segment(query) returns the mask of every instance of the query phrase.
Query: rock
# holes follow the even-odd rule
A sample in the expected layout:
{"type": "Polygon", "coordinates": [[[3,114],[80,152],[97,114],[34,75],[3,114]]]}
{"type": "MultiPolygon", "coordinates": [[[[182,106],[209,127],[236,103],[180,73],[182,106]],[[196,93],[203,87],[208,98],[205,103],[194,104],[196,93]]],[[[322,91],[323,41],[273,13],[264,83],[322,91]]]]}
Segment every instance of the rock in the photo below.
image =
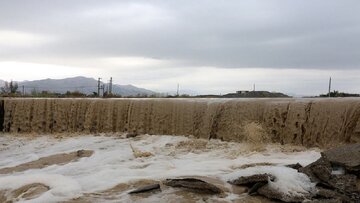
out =
{"type": "Polygon", "coordinates": [[[314,175],[319,179],[321,180],[319,181],[325,182],[327,183],[330,179],[331,178],[331,174],[332,170],[331,167],[330,167],[323,165],[316,165],[311,168],[311,169],[314,175]]]}
{"type": "Polygon", "coordinates": [[[333,187],[339,191],[355,192],[358,191],[356,181],[357,181],[357,177],[354,175],[349,174],[345,175],[332,175],[329,181],[329,184],[333,187]]]}
{"type": "Polygon", "coordinates": [[[347,193],[346,195],[351,198],[354,202],[360,202],[360,192],[349,192],[351,193],[347,193]]]}
{"type": "Polygon", "coordinates": [[[147,192],[155,190],[160,190],[160,184],[154,184],[150,185],[144,186],[129,192],[128,194],[135,194],[147,192]]]}
{"type": "Polygon", "coordinates": [[[76,153],[77,157],[88,157],[92,155],[93,153],[93,151],[89,150],[78,150],[76,153]]]}
{"type": "Polygon", "coordinates": [[[352,202],[352,200],[350,198],[343,194],[337,192],[333,190],[327,189],[321,187],[317,187],[318,193],[317,191],[317,195],[313,198],[321,200],[336,200],[342,202],[352,202]]]}
{"type": "Polygon", "coordinates": [[[266,182],[267,183],[263,182],[260,182],[256,183],[249,189],[248,194],[251,195],[257,194],[258,189],[262,187],[268,183],[266,182]]]}
{"type": "Polygon", "coordinates": [[[316,161],[305,167],[299,169],[298,171],[303,173],[307,175],[310,179],[313,182],[320,183],[318,182],[326,183],[328,182],[331,176],[332,169],[331,164],[325,157],[321,157],[316,161]]]}
{"type": "Polygon", "coordinates": [[[182,179],[166,179],[163,183],[164,185],[172,187],[176,187],[185,188],[193,192],[203,193],[210,194],[219,194],[224,192],[221,189],[214,185],[198,179],[192,178],[184,178],[182,179]]]}
{"type": "Polygon", "coordinates": [[[336,165],[344,166],[346,170],[350,173],[352,173],[358,176],[360,176],[360,143],[356,143],[356,144],[345,145],[345,146],[334,148],[323,152],[322,155],[326,157],[331,163],[331,164],[336,165]]]}
{"type": "Polygon", "coordinates": [[[318,189],[318,193],[315,198],[320,201],[324,201],[328,200],[346,202],[360,202],[360,192],[357,186],[357,177],[360,173],[360,144],[353,144],[328,150],[322,153],[322,157],[313,163],[305,167],[299,169],[299,172],[305,173],[306,175],[310,177],[311,181],[317,183],[318,189]]]}
{"type": "Polygon", "coordinates": [[[242,176],[234,180],[228,181],[230,184],[239,185],[244,185],[251,186],[255,184],[260,182],[264,183],[268,183],[269,179],[270,180],[272,181],[276,179],[275,178],[273,175],[264,173],[266,174],[259,174],[248,176],[242,176]]]}
{"type": "Polygon", "coordinates": [[[276,179],[275,178],[273,175],[265,173],[266,174],[257,174],[249,176],[242,176],[234,180],[228,181],[231,184],[241,186],[247,186],[251,188],[248,190],[248,194],[251,195],[253,195],[257,193],[258,189],[268,184],[268,181],[272,181],[276,179]]]}
{"type": "Polygon", "coordinates": [[[298,163],[294,164],[284,165],[287,167],[292,168],[296,170],[298,170],[303,167],[301,164],[298,163]]]}
{"type": "Polygon", "coordinates": [[[344,202],[340,199],[319,199],[315,200],[305,201],[305,203],[342,203],[344,202]]]}
{"type": "Polygon", "coordinates": [[[257,190],[257,193],[270,199],[275,199],[280,200],[284,202],[302,202],[306,200],[307,199],[311,199],[311,198],[310,194],[306,195],[305,194],[301,196],[299,195],[288,195],[270,187],[268,186],[270,185],[265,185],[257,190]]]}
{"type": "Polygon", "coordinates": [[[124,136],[127,138],[133,138],[137,136],[138,136],[138,134],[134,132],[135,133],[128,133],[124,136]]]}
{"type": "Polygon", "coordinates": [[[322,197],[339,199],[339,198],[344,202],[360,202],[360,192],[358,191],[357,184],[357,178],[355,175],[349,174],[345,174],[347,175],[331,175],[328,181],[329,182],[321,182],[317,184],[318,188],[318,196],[322,197]]]}

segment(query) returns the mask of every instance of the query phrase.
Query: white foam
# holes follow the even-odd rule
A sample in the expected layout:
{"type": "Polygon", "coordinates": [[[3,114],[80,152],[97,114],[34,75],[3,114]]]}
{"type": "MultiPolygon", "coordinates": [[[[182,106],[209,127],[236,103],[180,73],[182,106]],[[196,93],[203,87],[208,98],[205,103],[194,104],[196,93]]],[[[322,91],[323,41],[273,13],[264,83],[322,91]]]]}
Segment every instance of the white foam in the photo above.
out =
{"type": "MultiPolygon", "coordinates": [[[[81,193],[81,187],[77,182],[72,179],[62,175],[38,174],[20,174],[18,175],[14,175],[2,177],[0,179],[0,189],[16,189],[22,186],[34,183],[41,183],[48,186],[50,189],[38,198],[33,200],[35,202],[47,202],[51,201],[55,202],[65,200],[79,196],[81,193]]],[[[32,202],[31,200],[27,202],[32,202]]]]}
{"type": "Polygon", "coordinates": [[[85,193],[97,192],[111,188],[118,184],[143,179],[153,179],[160,180],[171,177],[184,176],[213,176],[223,178],[229,178],[229,173],[234,176],[244,173],[250,173],[257,170],[263,171],[268,170],[276,175],[282,175],[273,186],[288,192],[308,192],[312,186],[304,177],[294,172],[294,170],[283,167],[281,165],[296,163],[306,165],[318,159],[321,155],[316,151],[285,153],[271,147],[266,151],[260,153],[244,152],[237,157],[229,156],[244,148],[244,144],[222,142],[218,140],[211,140],[206,149],[196,149],[192,151],[176,148],[175,145],[181,141],[187,141],[191,138],[176,136],[156,136],[144,135],[133,139],[119,139],[114,137],[98,136],[82,136],[58,140],[47,137],[43,137],[32,140],[7,136],[0,137],[0,144],[6,142],[7,146],[1,148],[0,159],[0,168],[9,167],[54,154],[76,151],[81,149],[94,150],[94,154],[90,157],[83,158],[78,161],[62,165],[54,165],[41,169],[34,169],[22,172],[0,175],[0,189],[14,189],[32,183],[42,183],[49,186],[50,190],[32,201],[43,201],[72,199],[85,193]],[[241,165],[261,162],[273,163],[277,167],[258,167],[255,169],[239,170],[235,169],[241,165]],[[138,150],[150,152],[155,155],[147,158],[134,158],[130,144],[138,150]],[[225,144],[227,147],[217,147],[225,144]]]}
{"type": "Polygon", "coordinates": [[[315,193],[316,191],[315,187],[315,183],[311,183],[310,179],[304,174],[300,173],[296,170],[291,168],[279,166],[260,166],[256,167],[252,167],[240,170],[234,172],[224,176],[224,180],[232,180],[236,179],[241,176],[249,176],[257,174],[264,174],[266,173],[275,176],[275,180],[269,182],[269,187],[286,195],[293,196],[302,196],[308,194],[315,193]]]}

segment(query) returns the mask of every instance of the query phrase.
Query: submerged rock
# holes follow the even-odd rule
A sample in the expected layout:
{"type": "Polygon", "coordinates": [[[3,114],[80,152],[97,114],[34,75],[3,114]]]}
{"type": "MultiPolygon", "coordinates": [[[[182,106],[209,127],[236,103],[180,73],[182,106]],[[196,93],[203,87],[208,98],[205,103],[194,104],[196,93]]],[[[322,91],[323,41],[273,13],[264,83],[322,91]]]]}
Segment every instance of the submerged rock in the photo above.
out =
{"type": "Polygon", "coordinates": [[[39,196],[49,190],[50,188],[49,186],[39,183],[34,183],[32,184],[26,185],[17,189],[12,192],[14,196],[18,197],[16,198],[26,199],[28,200],[33,199],[39,196]]]}
{"type": "Polygon", "coordinates": [[[36,198],[48,191],[49,191],[50,187],[46,185],[39,183],[34,183],[26,185],[11,191],[0,191],[0,202],[5,202],[9,203],[14,202],[31,200],[36,198]]]}
{"type": "Polygon", "coordinates": [[[84,149],[76,151],[77,158],[78,157],[90,157],[93,153],[93,151],[91,150],[82,150],[84,149]]]}
{"type": "Polygon", "coordinates": [[[249,176],[242,176],[234,180],[228,181],[230,184],[239,185],[254,185],[254,184],[262,182],[263,183],[268,183],[269,179],[270,180],[272,181],[276,179],[275,178],[273,175],[265,173],[266,174],[257,174],[249,176]]]}
{"type": "Polygon", "coordinates": [[[236,179],[229,181],[228,182],[228,183],[239,186],[246,186],[250,187],[248,191],[249,196],[250,195],[253,195],[257,193],[258,189],[262,187],[268,183],[268,181],[272,181],[276,179],[275,178],[273,175],[265,173],[266,174],[257,174],[249,176],[242,176],[236,179]]]}
{"type": "Polygon", "coordinates": [[[73,152],[67,153],[63,153],[51,155],[46,157],[42,157],[37,160],[32,161],[24,163],[21,164],[16,166],[3,168],[0,169],[0,174],[4,174],[25,171],[31,169],[40,169],[53,165],[64,165],[74,161],[76,161],[84,157],[90,157],[95,152],[91,150],[79,150],[73,152]]]}
{"type": "Polygon", "coordinates": [[[258,189],[259,189],[268,183],[266,182],[267,183],[263,182],[257,182],[259,183],[255,183],[248,191],[249,196],[250,195],[254,195],[257,194],[258,189]]]}
{"type": "Polygon", "coordinates": [[[163,183],[164,185],[172,187],[177,187],[184,188],[193,192],[203,193],[212,194],[219,194],[224,192],[221,189],[214,185],[204,181],[194,178],[184,178],[182,179],[166,179],[163,183]]]}
{"type": "Polygon", "coordinates": [[[124,136],[127,138],[133,138],[138,136],[138,133],[134,133],[136,132],[132,133],[128,133],[124,136]]]}
{"type": "Polygon", "coordinates": [[[160,190],[160,184],[154,184],[150,185],[144,186],[129,192],[129,194],[136,194],[140,193],[149,192],[155,190],[160,190]]]}
{"type": "Polygon", "coordinates": [[[284,165],[287,167],[292,168],[296,170],[298,170],[303,167],[301,164],[298,163],[294,164],[284,165]]]}

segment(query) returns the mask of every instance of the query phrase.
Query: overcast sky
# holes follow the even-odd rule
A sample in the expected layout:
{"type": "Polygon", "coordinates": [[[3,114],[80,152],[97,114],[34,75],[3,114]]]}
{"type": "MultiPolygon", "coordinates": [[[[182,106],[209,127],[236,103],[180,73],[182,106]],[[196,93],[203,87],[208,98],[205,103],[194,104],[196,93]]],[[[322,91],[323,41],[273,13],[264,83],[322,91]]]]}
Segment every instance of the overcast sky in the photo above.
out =
{"type": "Polygon", "coordinates": [[[255,82],[258,90],[278,91],[303,95],[312,95],[327,92],[328,78],[333,76],[333,88],[342,91],[360,93],[360,0],[313,0],[309,1],[275,0],[228,0],[224,1],[212,0],[147,0],[141,1],[109,0],[0,0],[0,79],[29,80],[48,78],[61,78],[75,76],[101,77],[107,80],[111,75],[117,84],[131,84],[160,92],[175,91],[178,82],[182,92],[188,92],[222,94],[239,90],[251,89],[255,82]]]}

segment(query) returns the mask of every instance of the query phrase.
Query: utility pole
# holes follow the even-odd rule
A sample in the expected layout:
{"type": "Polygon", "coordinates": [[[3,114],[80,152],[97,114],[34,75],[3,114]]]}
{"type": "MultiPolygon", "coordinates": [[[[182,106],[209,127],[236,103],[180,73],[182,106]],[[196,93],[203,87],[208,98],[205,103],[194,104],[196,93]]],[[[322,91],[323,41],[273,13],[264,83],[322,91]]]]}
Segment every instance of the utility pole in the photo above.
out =
{"type": "Polygon", "coordinates": [[[331,97],[330,92],[331,94],[331,84],[332,80],[330,76],[329,82],[329,86],[328,93],[329,99],[331,97]]]}
{"type": "Polygon", "coordinates": [[[109,90],[109,94],[112,94],[112,77],[110,77],[109,90]]]}
{"type": "Polygon", "coordinates": [[[23,84],[22,86],[22,95],[24,98],[25,94],[25,88],[23,84]]]}
{"type": "Polygon", "coordinates": [[[102,90],[102,94],[104,98],[105,85],[104,83],[101,88],[102,90]]]}
{"type": "Polygon", "coordinates": [[[101,79],[99,76],[98,81],[98,89],[97,94],[98,92],[98,97],[100,97],[101,81],[101,79]]]}
{"type": "Polygon", "coordinates": [[[179,96],[179,82],[177,85],[177,94],[175,95],[179,96]]]}
{"type": "Polygon", "coordinates": [[[255,93],[255,82],[253,85],[253,90],[255,93]]]}

